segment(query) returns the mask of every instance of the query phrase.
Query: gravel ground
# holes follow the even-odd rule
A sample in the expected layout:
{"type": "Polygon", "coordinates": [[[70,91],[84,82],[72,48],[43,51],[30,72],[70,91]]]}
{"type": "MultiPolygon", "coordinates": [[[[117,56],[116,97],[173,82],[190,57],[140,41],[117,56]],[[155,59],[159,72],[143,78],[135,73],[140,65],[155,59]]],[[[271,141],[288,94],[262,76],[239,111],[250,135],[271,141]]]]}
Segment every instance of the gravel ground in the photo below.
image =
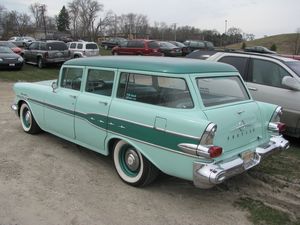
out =
{"type": "MultiPolygon", "coordinates": [[[[251,224],[247,219],[247,212],[239,210],[233,206],[233,202],[239,197],[236,190],[231,191],[221,186],[208,190],[201,190],[194,187],[190,182],[163,175],[151,186],[144,188],[133,188],[123,183],[116,174],[111,157],[106,157],[75,145],[47,133],[36,135],[29,135],[22,131],[20,121],[9,107],[13,100],[12,83],[6,83],[0,82],[0,142],[0,225],[7,225],[97,225],[112,225],[116,224],[129,225],[153,224],[174,225],[184,225],[200,224],[211,225],[218,224],[222,225],[251,224]]],[[[244,180],[247,185],[248,175],[244,173],[233,181],[244,180]]]]}

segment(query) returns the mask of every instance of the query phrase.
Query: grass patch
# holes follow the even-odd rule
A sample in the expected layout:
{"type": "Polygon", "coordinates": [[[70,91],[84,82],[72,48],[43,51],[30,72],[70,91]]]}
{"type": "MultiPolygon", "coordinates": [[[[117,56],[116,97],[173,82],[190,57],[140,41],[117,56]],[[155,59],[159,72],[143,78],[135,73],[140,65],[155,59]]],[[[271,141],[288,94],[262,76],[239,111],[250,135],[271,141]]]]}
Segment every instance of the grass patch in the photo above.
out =
{"type": "Polygon", "coordinates": [[[282,179],[289,181],[296,180],[300,181],[300,150],[298,144],[294,143],[292,143],[291,147],[287,150],[269,157],[264,160],[260,165],[252,169],[255,171],[275,176],[281,176],[282,179]]]}
{"type": "Polygon", "coordinates": [[[109,50],[106,50],[102,48],[100,48],[100,55],[104,56],[107,55],[112,55],[111,52],[110,48],[109,50]]]}
{"type": "Polygon", "coordinates": [[[22,69],[22,70],[15,71],[17,70],[1,70],[0,73],[0,80],[5,81],[15,81],[13,82],[20,81],[28,81],[30,82],[35,81],[48,80],[53,79],[57,79],[58,77],[60,67],[58,66],[53,66],[40,69],[35,66],[26,64],[25,63],[22,69]]]}
{"type": "Polygon", "coordinates": [[[254,200],[250,198],[246,197],[245,198],[241,198],[234,203],[235,206],[244,209],[248,210],[250,213],[249,219],[254,223],[252,224],[261,225],[295,225],[300,223],[296,223],[292,222],[288,214],[265,205],[260,201],[254,200]]]}
{"type": "MultiPolygon", "coordinates": [[[[277,48],[277,52],[281,54],[295,54],[296,43],[297,37],[297,33],[291,33],[289,34],[283,34],[271,36],[250,41],[245,42],[247,47],[256,46],[263,46],[269,48],[269,50],[272,45],[272,44],[276,44],[277,48]]],[[[240,49],[241,49],[242,45],[242,43],[239,43],[235,44],[226,46],[227,48],[240,49]]]]}

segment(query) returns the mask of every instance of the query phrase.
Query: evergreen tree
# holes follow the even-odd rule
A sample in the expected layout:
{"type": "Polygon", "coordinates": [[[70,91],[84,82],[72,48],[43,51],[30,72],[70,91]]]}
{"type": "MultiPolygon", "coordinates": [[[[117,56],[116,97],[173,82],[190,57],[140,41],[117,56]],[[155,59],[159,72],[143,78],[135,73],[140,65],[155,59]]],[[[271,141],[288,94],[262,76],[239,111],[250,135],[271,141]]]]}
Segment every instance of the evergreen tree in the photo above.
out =
{"type": "Polygon", "coordinates": [[[64,5],[59,13],[57,20],[57,28],[58,30],[63,32],[69,30],[69,27],[70,23],[68,11],[66,9],[64,5]]]}
{"type": "Polygon", "coordinates": [[[243,48],[243,50],[247,47],[245,42],[243,42],[241,48],[242,50],[243,48]]]}
{"type": "Polygon", "coordinates": [[[270,49],[272,51],[277,51],[277,47],[275,43],[273,43],[270,49]]]}

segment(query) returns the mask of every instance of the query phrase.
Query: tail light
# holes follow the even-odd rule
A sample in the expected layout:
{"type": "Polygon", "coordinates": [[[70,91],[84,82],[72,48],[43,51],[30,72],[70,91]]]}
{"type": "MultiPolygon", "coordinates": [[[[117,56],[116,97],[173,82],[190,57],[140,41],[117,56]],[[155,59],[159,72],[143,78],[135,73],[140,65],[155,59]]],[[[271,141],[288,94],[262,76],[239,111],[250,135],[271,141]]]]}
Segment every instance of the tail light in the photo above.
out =
{"type": "Polygon", "coordinates": [[[48,52],[45,52],[44,55],[45,58],[48,58],[49,55],[48,52]]]}
{"type": "Polygon", "coordinates": [[[214,158],[219,157],[222,153],[222,147],[216,146],[212,146],[208,148],[210,149],[208,150],[210,158],[214,158]]]}
{"type": "Polygon", "coordinates": [[[213,141],[217,130],[217,125],[213,123],[210,123],[207,127],[204,133],[201,138],[200,143],[199,148],[198,146],[198,155],[202,155],[203,157],[203,153],[211,158],[215,158],[220,156],[221,155],[223,150],[222,147],[217,146],[213,145],[213,141]],[[202,147],[200,147],[200,146],[204,146],[202,147]]]}
{"type": "Polygon", "coordinates": [[[286,130],[286,126],[285,124],[280,122],[280,118],[282,114],[282,107],[277,107],[272,116],[270,121],[268,125],[268,130],[275,133],[280,133],[285,131],[286,130]]]}
{"type": "Polygon", "coordinates": [[[189,154],[198,156],[210,159],[213,158],[219,157],[222,153],[223,151],[222,147],[216,146],[213,143],[214,138],[217,128],[216,124],[210,123],[206,128],[202,136],[199,144],[197,146],[196,144],[184,143],[179,144],[178,147],[184,152],[189,154]]]}

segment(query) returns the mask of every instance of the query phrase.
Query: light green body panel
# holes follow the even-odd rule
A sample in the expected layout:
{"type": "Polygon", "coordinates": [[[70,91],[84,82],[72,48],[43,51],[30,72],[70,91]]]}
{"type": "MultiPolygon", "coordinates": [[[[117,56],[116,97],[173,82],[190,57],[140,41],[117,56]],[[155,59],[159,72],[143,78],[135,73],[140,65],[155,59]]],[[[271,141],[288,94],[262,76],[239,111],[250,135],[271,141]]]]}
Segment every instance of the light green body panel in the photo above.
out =
{"type": "Polygon", "coordinates": [[[52,81],[32,83],[15,83],[16,103],[23,101],[27,102],[39,126],[44,130],[72,142],[106,155],[110,154],[109,144],[112,139],[121,139],[131,144],[164,173],[192,181],[193,173],[193,162],[197,161],[205,163],[221,160],[225,161],[238,156],[243,151],[254,149],[260,144],[267,142],[270,137],[267,131],[267,126],[276,106],[269,104],[256,102],[251,99],[242,102],[204,108],[195,79],[200,76],[239,76],[236,70],[226,64],[202,63],[198,66],[198,61],[162,59],[153,58],[153,62],[145,57],[124,58],[125,62],[122,57],[109,57],[103,60],[103,68],[97,57],[91,60],[81,59],[77,61],[73,60],[67,62],[64,66],[74,67],[82,63],[83,72],[82,83],[80,91],[63,88],[53,90],[51,86],[52,81]],[[144,74],[164,76],[180,77],[186,80],[194,105],[192,109],[169,108],[122,99],[116,97],[118,83],[121,72],[130,72],[144,74]],[[223,147],[224,152],[220,157],[213,160],[206,159],[184,153],[177,145],[185,143],[198,145],[206,127],[211,123],[217,124],[218,128],[214,144],[223,147]],[[86,92],[84,86],[86,80],[88,68],[95,68],[95,64],[100,68],[114,71],[115,75],[112,96],[97,95],[86,92]],[[238,129],[241,122],[249,125],[242,129],[238,129]],[[114,67],[112,62],[118,63],[125,68],[114,67]],[[155,72],[149,70],[154,66],[164,65],[160,67],[155,67],[155,72]],[[129,67],[144,69],[140,71],[129,67]],[[184,67],[184,63],[191,67],[184,67]],[[161,60],[166,62],[161,64],[161,60]],[[135,61],[140,61],[143,65],[135,61]]]}

